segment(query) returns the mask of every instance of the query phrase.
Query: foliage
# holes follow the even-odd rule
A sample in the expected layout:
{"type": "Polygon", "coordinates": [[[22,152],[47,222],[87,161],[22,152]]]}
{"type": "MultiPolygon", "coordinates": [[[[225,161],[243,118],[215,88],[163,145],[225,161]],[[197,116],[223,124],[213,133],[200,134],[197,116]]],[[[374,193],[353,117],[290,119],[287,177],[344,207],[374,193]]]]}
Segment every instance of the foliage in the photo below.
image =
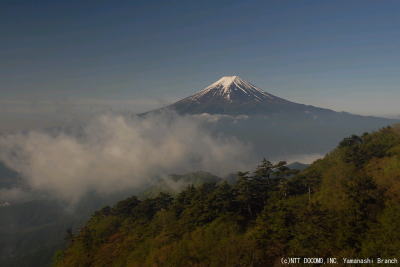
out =
{"type": "Polygon", "coordinates": [[[208,183],[197,186],[190,186],[175,196],[163,193],[155,197],[142,200],[132,197],[118,203],[113,207],[107,207],[95,213],[85,226],[69,240],[69,246],[55,256],[55,266],[268,266],[279,265],[279,258],[283,256],[308,257],[395,257],[400,250],[400,197],[400,132],[393,128],[385,128],[378,132],[346,138],[339,144],[338,148],[299,173],[288,168],[285,162],[274,164],[264,159],[254,172],[239,172],[236,183],[208,183]]]}

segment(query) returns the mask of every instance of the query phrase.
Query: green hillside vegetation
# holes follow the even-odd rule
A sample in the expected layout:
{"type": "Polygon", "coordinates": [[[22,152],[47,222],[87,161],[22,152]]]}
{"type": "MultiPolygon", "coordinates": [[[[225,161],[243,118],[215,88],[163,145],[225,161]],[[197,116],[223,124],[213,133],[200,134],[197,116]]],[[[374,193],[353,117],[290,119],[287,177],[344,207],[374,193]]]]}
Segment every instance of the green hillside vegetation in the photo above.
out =
{"type": "MultiPolygon", "coordinates": [[[[50,266],[54,254],[56,250],[62,248],[64,243],[64,237],[63,233],[68,229],[75,229],[83,225],[88,219],[92,213],[102,207],[116,202],[132,194],[137,195],[139,199],[143,199],[147,197],[155,197],[162,191],[175,194],[181,191],[190,184],[197,185],[207,182],[213,182],[218,183],[223,179],[206,172],[195,172],[191,173],[170,175],[163,177],[155,177],[142,187],[134,190],[130,189],[125,192],[121,192],[104,196],[92,193],[85,196],[80,202],[75,205],[73,210],[66,209],[65,203],[42,197],[33,195],[25,201],[17,202],[11,201],[11,206],[1,206],[3,199],[0,199],[0,266],[13,267],[24,267],[39,266],[50,266]]],[[[18,186],[21,182],[21,177],[0,162],[0,191],[4,189],[18,186]]]]}
{"type": "Polygon", "coordinates": [[[223,179],[207,172],[199,171],[195,172],[183,174],[173,174],[166,177],[159,177],[154,179],[140,194],[140,198],[151,197],[155,197],[161,192],[173,194],[177,194],[189,185],[198,186],[205,183],[219,183],[223,179]]]}
{"type": "Polygon", "coordinates": [[[400,172],[400,131],[398,127],[388,127],[374,133],[345,138],[335,150],[303,171],[296,173],[281,162],[275,165],[265,160],[260,165],[253,173],[239,173],[236,184],[220,183],[208,183],[194,187],[190,186],[175,196],[162,193],[155,197],[141,200],[133,196],[118,203],[112,207],[106,207],[96,212],[79,232],[67,235],[67,247],[55,255],[54,266],[268,266],[279,265],[280,256],[309,257],[400,257],[400,172]]]}

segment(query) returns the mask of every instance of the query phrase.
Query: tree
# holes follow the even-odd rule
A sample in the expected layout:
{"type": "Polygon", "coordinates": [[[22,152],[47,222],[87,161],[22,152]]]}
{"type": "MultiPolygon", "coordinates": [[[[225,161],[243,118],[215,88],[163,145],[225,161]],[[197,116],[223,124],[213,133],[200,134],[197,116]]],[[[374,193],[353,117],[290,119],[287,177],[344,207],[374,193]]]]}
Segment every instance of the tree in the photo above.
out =
{"type": "Polygon", "coordinates": [[[236,194],[236,198],[239,204],[240,209],[240,213],[252,219],[261,211],[264,206],[267,196],[267,189],[266,191],[267,184],[267,180],[256,176],[250,177],[248,172],[238,172],[238,181],[235,187],[236,194]]]}
{"type": "Polygon", "coordinates": [[[341,218],[342,220],[340,225],[341,227],[340,236],[339,240],[342,246],[358,252],[360,250],[361,242],[369,228],[369,223],[375,219],[379,211],[382,209],[381,194],[372,178],[364,175],[355,175],[355,176],[345,181],[345,192],[348,199],[348,206],[342,214],[341,218]]]}

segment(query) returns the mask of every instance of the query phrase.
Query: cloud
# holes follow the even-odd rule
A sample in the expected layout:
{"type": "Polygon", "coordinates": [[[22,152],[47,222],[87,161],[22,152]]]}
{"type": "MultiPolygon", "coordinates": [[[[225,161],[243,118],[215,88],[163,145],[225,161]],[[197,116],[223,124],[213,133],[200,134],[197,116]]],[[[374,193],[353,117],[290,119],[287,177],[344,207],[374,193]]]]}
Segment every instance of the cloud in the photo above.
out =
{"type": "Polygon", "coordinates": [[[216,123],[222,120],[229,120],[235,123],[239,122],[241,120],[245,120],[249,118],[249,116],[245,115],[236,115],[236,116],[221,114],[215,114],[203,113],[199,114],[195,114],[191,116],[209,123],[216,123]]]}
{"type": "Polygon", "coordinates": [[[297,154],[289,156],[285,159],[288,163],[298,162],[306,164],[310,164],[317,160],[318,159],[320,159],[324,157],[324,155],[319,153],[313,153],[309,154],[297,154]]]}
{"type": "Polygon", "coordinates": [[[6,165],[20,173],[31,189],[48,193],[73,203],[77,201],[88,192],[94,191],[100,193],[112,193],[144,185],[151,177],[173,173],[182,173],[197,170],[209,171],[220,175],[247,168],[251,162],[251,148],[235,139],[213,135],[204,126],[202,120],[188,116],[184,117],[170,114],[162,114],[144,118],[129,118],[113,115],[103,115],[84,126],[81,134],[77,136],[60,133],[55,135],[44,132],[33,131],[25,134],[16,134],[0,137],[0,158],[6,165]]]}

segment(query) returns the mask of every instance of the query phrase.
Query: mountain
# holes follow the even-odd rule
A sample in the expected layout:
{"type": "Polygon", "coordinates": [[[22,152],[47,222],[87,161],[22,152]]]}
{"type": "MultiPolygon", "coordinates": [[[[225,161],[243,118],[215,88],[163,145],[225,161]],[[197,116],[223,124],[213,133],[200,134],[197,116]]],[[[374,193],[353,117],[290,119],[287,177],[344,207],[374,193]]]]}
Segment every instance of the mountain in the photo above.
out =
{"type": "Polygon", "coordinates": [[[65,203],[41,196],[36,195],[29,198],[17,201],[10,200],[2,193],[9,188],[18,187],[21,181],[19,176],[0,162],[0,266],[15,267],[49,266],[56,250],[63,247],[65,234],[68,229],[79,229],[95,210],[113,203],[130,195],[134,194],[142,198],[155,196],[162,192],[177,193],[190,185],[200,185],[206,183],[219,183],[223,179],[206,172],[196,172],[181,174],[173,174],[166,177],[148,177],[148,184],[136,189],[129,189],[125,192],[104,195],[92,193],[85,196],[73,209],[67,208],[65,203]]]}
{"type": "Polygon", "coordinates": [[[305,164],[300,162],[294,162],[289,164],[288,163],[288,167],[291,169],[298,170],[302,171],[301,170],[307,169],[305,168],[309,167],[309,164],[305,164]]]}
{"type": "Polygon", "coordinates": [[[303,112],[307,113],[316,112],[334,112],[330,110],[319,108],[313,106],[295,103],[273,95],[262,90],[249,82],[242,79],[238,76],[225,76],[193,95],[183,99],[162,109],[173,110],[180,114],[199,114],[203,113],[216,114],[243,115],[253,115],[295,112],[303,112]]]}
{"type": "Polygon", "coordinates": [[[237,76],[226,76],[196,93],[177,102],[157,110],[146,112],[144,116],[171,111],[186,116],[193,116],[206,120],[206,126],[217,135],[221,134],[226,136],[233,137],[252,146],[254,150],[256,158],[266,157],[275,160],[289,158],[298,155],[301,162],[301,155],[310,154],[323,154],[333,149],[336,144],[345,136],[371,131],[390,125],[400,121],[391,119],[357,115],[344,112],[338,112],[328,109],[292,102],[266,92],[237,76]]]}
{"type": "Polygon", "coordinates": [[[242,173],[236,183],[210,183],[195,187],[189,187],[176,196],[165,194],[143,200],[131,197],[96,212],[82,229],[70,237],[66,249],[57,253],[54,266],[230,266],[281,266],[282,257],[295,256],[302,260],[317,255],[324,261],[329,257],[337,257],[338,266],[345,266],[345,259],[372,259],[376,262],[377,258],[388,259],[387,263],[397,263],[400,249],[400,150],[400,127],[387,127],[378,132],[345,138],[335,150],[294,176],[288,176],[283,166],[261,164],[254,172],[242,173]],[[270,179],[264,174],[273,172],[275,179],[270,179]]]}

